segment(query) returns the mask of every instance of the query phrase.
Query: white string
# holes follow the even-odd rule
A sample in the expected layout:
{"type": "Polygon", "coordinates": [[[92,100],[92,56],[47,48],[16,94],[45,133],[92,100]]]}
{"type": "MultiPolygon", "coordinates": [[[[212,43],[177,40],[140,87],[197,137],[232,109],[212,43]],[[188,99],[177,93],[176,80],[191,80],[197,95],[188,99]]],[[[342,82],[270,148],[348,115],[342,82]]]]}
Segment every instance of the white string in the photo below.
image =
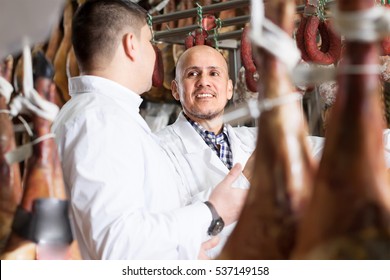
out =
{"type": "Polygon", "coordinates": [[[274,98],[266,98],[259,102],[257,99],[251,99],[246,102],[244,102],[235,108],[233,109],[229,109],[225,110],[223,117],[225,123],[235,124],[237,122],[241,121],[245,121],[251,118],[257,119],[263,111],[268,111],[276,107],[288,104],[294,102],[302,100],[302,94],[298,93],[299,92],[295,92],[290,94],[285,95],[274,98]]]}
{"type": "Polygon", "coordinates": [[[377,75],[381,74],[380,64],[368,64],[356,65],[350,64],[352,65],[347,65],[339,66],[337,70],[339,73],[346,74],[354,74],[352,75],[367,74],[377,75]]]}
{"type": "Polygon", "coordinates": [[[260,0],[251,0],[251,22],[250,37],[253,43],[263,48],[276,57],[289,68],[288,69],[291,73],[300,60],[301,59],[301,55],[293,39],[287,33],[265,17],[264,12],[264,3],[260,0]]]}
{"type": "MultiPolygon", "coordinates": [[[[18,118],[22,123],[25,128],[25,129],[31,138],[33,136],[33,132],[30,127],[26,120],[23,117],[19,115],[18,118]]],[[[12,119],[12,115],[10,110],[8,110],[2,109],[1,111],[0,109],[0,113],[2,113],[10,115],[12,119]]]]}
{"type": "Polygon", "coordinates": [[[285,95],[274,98],[267,98],[260,102],[259,107],[260,112],[270,110],[277,106],[285,105],[286,104],[301,100],[302,98],[302,94],[298,93],[293,93],[285,95]]]}
{"type": "Polygon", "coordinates": [[[342,74],[359,75],[369,74],[373,75],[377,75],[381,74],[381,69],[379,64],[355,65],[340,65],[336,68],[332,66],[330,67],[325,67],[321,65],[313,64],[299,64],[295,69],[292,75],[292,78],[295,85],[299,86],[320,84],[324,82],[335,80],[337,73],[342,74]]]}
{"type": "Polygon", "coordinates": [[[48,139],[55,138],[55,134],[51,133],[49,133],[40,137],[29,143],[23,145],[13,150],[8,152],[4,155],[6,162],[10,165],[15,163],[20,162],[28,158],[32,155],[32,146],[37,144],[48,139]]]}
{"type": "Polygon", "coordinates": [[[335,80],[336,76],[336,70],[334,66],[327,66],[310,63],[305,63],[303,64],[299,64],[294,70],[292,74],[292,79],[295,85],[300,86],[320,84],[327,81],[335,80]]]}
{"type": "Polygon", "coordinates": [[[10,114],[10,110],[2,109],[1,108],[0,113],[11,115],[10,114]]]}
{"type": "Polygon", "coordinates": [[[24,96],[20,95],[13,99],[10,105],[11,114],[15,116],[21,113],[31,114],[31,112],[41,117],[50,121],[53,121],[58,113],[59,109],[57,105],[42,98],[33,87],[33,79],[32,68],[31,53],[30,49],[27,44],[23,50],[23,90],[24,96]]]}
{"type": "Polygon", "coordinates": [[[375,42],[390,34],[390,10],[384,7],[378,6],[373,7],[362,11],[350,12],[341,12],[335,8],[333,12],[334,13],[335,27],[336,31],[345,36],[346,40],[368,42],[375,42]]]}
{"type": "Polygon", "coordinates": [[[6,100],[6,103],[8,103],[10,99],[11,95],[13,91],[13,86],[4,78],[0,76],[0,95],[4,96],[6,100]]]}
{"type": "Polygon", "coordinates": [[[24,125],[25,129],[31,138],[32,136],[33,138],[33,132],[30,127],[26,120],[21,116],[19,114],[18,118],[22,123],[24,125]]]}
{"type": "Polygon", "coordinates": [[[43,141],[48,139],[55,138],[55,134],[53,133],[50,133],[46,134],[42,136],[37,138],[30,143],[31,145],[35,145],[43,141]]]}

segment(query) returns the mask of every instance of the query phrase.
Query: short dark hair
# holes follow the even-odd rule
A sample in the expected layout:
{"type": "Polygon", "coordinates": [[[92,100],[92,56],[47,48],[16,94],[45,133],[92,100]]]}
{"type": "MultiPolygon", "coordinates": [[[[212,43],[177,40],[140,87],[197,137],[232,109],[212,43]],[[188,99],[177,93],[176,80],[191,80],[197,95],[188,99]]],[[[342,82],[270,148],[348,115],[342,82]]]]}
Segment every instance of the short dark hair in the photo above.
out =
{"type": "Polygon", "coordinates": [[[140,30],[146,23],[146,18],[147,12],[143,8],[129,0],[89,0],[79,7],[73,18],[72,27],[72,42],[75,54],[80,67],[83,71],[92,69],[101,64],[111,60],[117,47],[124,33],[122,31],[128,28],[138,37],[140,36],[140,30]]]}

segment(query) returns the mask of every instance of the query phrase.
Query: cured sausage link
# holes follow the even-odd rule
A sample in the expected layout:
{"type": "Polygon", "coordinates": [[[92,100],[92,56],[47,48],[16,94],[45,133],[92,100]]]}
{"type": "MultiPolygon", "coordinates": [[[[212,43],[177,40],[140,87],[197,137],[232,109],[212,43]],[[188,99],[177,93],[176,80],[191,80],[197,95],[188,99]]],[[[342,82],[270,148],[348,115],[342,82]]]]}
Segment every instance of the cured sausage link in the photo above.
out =
{"type": "Polygon", "coordinates": [[[306,61],[310,61],[310,59],[306,51],[304,35],[307,22],[307,17],[302,16],[297,30],[296,33],[296,42],[297,46],[301,53],[301,58],[306,61]]]}
{"type": "Polygon", "coordinates": [[[327,64],[325,65],[336,63],[340,55],[341,49],[341,39],[335,34],[330,25],[329,22],[325,22],[324,25],[319,28],[320,23],[320,19],[315,16],[309,16],[305,27],[304,40],[304,44],[307,54],[312,62],[323,64],[327,64]],[[317,30],[320,30],[323,35],[325,35],[325,44],[329,41],[329,47],[326,46],[322,49],[328,49],[325,53],[317,47],[317,30]]]}
{"type": "Polygon", "coordinates": [[[249,33],[249,26],[245,26],[242,33],[241,42],[240,52],[241,58],[242,63],[246,71],[252,72],[252,73],[256,71],[256,66],[253,59],[251,42],[248,35],[249,33]]]}
{"type": "Polygon", "coordinates": [[[152,85],[159,88],[163,86],[164,78],[164,71],[163,60],[162,56],[161,51],[155,44],[153,47],[155,51],[156,57],[154,69],[152,79],[152,85]]]}
{"type": "Polygon", "coordinates": [[[248,35],[249,33],[249,26],[245,26],[242,33],[241,42],[240,52],[241,58],[242,63],[245,69],[245,81],[248,89],[253,92],[257,92],[257,82],[254,77],[255,74],[257,70],[256,67],[255,63],[253,59],[252,49],[251,42],[248,35]]]}

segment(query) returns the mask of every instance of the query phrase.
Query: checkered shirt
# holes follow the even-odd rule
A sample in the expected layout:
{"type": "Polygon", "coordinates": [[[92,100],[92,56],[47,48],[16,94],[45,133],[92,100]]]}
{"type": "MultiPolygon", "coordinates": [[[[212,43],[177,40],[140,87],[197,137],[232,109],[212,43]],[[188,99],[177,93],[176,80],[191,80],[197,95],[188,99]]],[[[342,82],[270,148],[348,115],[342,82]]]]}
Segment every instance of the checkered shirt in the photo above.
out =
{"type": "Polygon", "coordinates": [[[193,127],[195,130],[202,138],[205,142],[217,155],[229,170],[233,167],[233,155],[231,149],[226,125],[223,126],[223,131],[217,135],[213,132],[208,131],[203,128],[199,123],[195,122],[190,119],[185,115],[185,116],[188,121],[193,127]]]}

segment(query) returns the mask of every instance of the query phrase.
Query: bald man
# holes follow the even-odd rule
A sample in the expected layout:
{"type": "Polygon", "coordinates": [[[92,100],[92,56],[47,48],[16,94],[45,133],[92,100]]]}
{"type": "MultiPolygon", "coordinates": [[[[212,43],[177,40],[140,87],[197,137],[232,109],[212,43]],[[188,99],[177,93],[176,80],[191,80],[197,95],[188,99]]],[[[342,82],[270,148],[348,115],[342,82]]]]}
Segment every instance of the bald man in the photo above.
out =
{"type": "MultiPolygon", "coordinates": [[[[176,69],[176,76],[171,85],[172,93],[175,99],[180,101],[183,109],[175,123],[158,132],[162,144],[175,164],[185,187],[180,190],[182,198],[187,204],[200,200],[205,202],[212,190],[211,186],[223,179],[235,163],[245,166],[255,147],[257,129],[245,127],[235,128],[223,123],[224,108],[233,95],[233,85],[228,73],[228,68],[225,58],[214,48],[202,45],[193,47],[184,52],[177,62],[176,69]]],[[[234,226],[234,224],[221,231],[219,245],[209,251],[209,257],[217,256],[234,226]]],[[[249,182],[242,173],[233,186],[239,188],[249,188],[249,182]]]]}

